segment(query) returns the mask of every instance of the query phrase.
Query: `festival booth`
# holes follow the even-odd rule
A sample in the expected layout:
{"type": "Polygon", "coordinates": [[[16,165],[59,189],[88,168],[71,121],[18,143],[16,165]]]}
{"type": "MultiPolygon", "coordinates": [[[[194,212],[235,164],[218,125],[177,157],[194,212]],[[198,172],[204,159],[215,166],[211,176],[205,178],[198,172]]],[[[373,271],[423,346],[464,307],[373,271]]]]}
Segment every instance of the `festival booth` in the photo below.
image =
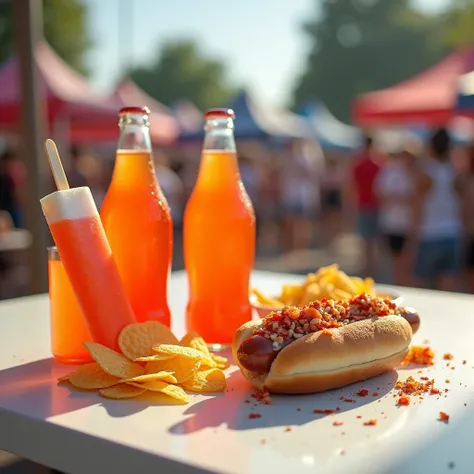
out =
{"type": "Polygon", "coordinates": [[[355,123],[365,128],[400,125],[408,125],[431,127],[448,125],[456,115],[456,105],[459,88],[459,79],[465,74],[471,72],[474,68],[474,49],[466,48],[452,53],[430,68],[419,74],[391,87],[360,95],[353,103],[353,115],[355,123]]]}
{"type": "MultiPolygon", "coordinates": [[[[42,41],[36,46],[35,59],[37,67],[40,92],[44,100],[45,117],[47,121],[47,132],[63,143],[81,143],[115,142],[118,136],[117,121],[117,114],[120,108],[126,105],[135,105],[135,101],[146,103],[150,103],[154,100],[134,89],[132,85],[126,82],[120,85],[110,98],[95,92],[87,79],[69,67],[53,50],[46,42],[42,41]]],[[[19,78],[19,70],[17,57],[13,56],[0,65],[0,131],[4,133],[15,134],[19,125],[22,94],[19,78]]],[[[178,133],[178,128],[171,114],[158,111],[151,116],[152,126],[152,142],[157,143],[168,143],[174,140],[178,133]]]]}
{"type": "MultiPolygon", "coordinates": [[[[36,46],[35,57],[39,79],[40,91],[44,100],[45,115],[50,133],[70,142],[91,141],[102,140],[108,129],[116,126],[117,103],[96,93],[85,78],[71,69],[51,48],[47,43],[41,42],[36,46]]],[[[17,56],[12,56],[0,66],[0,130],[5,133],[16,133],[19,125],[22,94],[19,77],[19,66],[17,56]]]]}

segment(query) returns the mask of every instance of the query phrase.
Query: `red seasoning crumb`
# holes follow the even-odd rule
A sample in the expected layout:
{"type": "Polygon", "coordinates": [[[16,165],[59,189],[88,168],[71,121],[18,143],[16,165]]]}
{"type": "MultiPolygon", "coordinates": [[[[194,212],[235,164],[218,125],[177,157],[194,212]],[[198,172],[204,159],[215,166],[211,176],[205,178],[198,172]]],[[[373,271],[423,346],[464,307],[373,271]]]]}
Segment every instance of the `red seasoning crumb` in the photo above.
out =
{"type": "Polygon", "coordinates": [[[440,390],[434,387],[430,389],[430,394],[432,395],[436,394],[440,394],[440,390]]]}
{"type": "Polygon", "coordinates": [[[372,396],[374,396],[374,397],[379,395],[379,393],[378,392],[374,392],[373,391],[372,396]]]}
{"type": "Polygon", "coordinates": [[[407,406],[410,404],[410,398],[407,396],[401,396],[398,401],[398,405],[407,406]]]}
{"type": "Polygon", "coordinates": [[[293,429],[289,426],[288,425],[285,429],[285,432],[291,432],[292,430],[293,429]]]}
{"type": "Polygon", "coordinates": [[[373,426],[377,424],[377,420],[375,419],[371,419],[369,420],[364,422],[364,425],[367,426],[373,426]]]}
{"type": "Polygon", "coordinates": [[[343,424],[343,422],[339,421],[334,421],[333,424],[333,426],[342,426],[343,424]]]}
{"type": "Polygon", "coordinates": [[[361,415],[357,415],[357,416],[355,417],[359,419],[363,417],[361,415]]]}
{"type": "Polygon", "coordinates": [[[357,393],[358,396],[364,397],[368,395],[369,394],[368,390],[364,389],[363,389],[358,392],[357,393]]]}
{"type": "Polygon", "coordinates": [[[443,356],[443,359],[446,360],[451,360],[453,359],[453,355],[449,353],[445,353],[443,356]]]}
{"type": "Polygon", "coordinates": [[[313,413],[318,414],[333,414],[334,412],[334,410],[328,409],[317,409],[313,410],[313,413]]]}
{"type": "Polygon", "coordinates": [[[420,380],[426,381],[429,380],[429,377],[423,376],[424,377],[420,377],[420,380]]]}
{"type": "Polygon", "coordinates": [[[348,403],[355,403],[356,401],[352,399],[343,397],[342,396],[341,400],[348,403]]]}
{"type": "Polygon", "coordinates": [[[257,391],[251,396],[257,400],[269,405],[272,404],[269,391],[265,388],[257,391]]]}
{"type": "Polygon", "coordinates": [[[464,365],[468,364],[467,363],[467,360],[463,360],[462,363],[464,365]]]}
{"type": "Polygon", "coordinates": [[[336,412],[341,410],[340,407],[336,407],[335,412],[336,410],[336,412]]]}
{"type": "Polygon", "coordinates": [[[449,421],[449,415],[448,415],[444,412],[439,412],[439,420],[445,423],[448,423],[449,421]]]}
{"type": "Polygon", "coordinates": [[[255,413],[250,413],[248,416],[249,419],[254,419],[261,418],[261,414],[255,413]]]}

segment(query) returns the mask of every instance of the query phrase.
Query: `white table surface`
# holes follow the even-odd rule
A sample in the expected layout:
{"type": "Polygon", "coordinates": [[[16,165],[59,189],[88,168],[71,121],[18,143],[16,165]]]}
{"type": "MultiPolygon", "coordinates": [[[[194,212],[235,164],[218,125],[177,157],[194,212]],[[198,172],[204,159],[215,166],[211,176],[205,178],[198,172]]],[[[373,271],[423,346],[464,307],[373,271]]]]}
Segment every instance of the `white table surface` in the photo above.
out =
{"type": "MultiPolygon", "coordinates": [[[[474,296],[405,289],[401,289],[406,303],[418,309],[422,318],[421,329],[413,341],[420,344],[427,338],[437,355],[435,366],[423,369],[423,373],[436,379],[436,386],[450,390],[445,397],[430,396],[407,407],[396,407],[390,388],[398,376],[394,373],[323,394],[303,396],[273,396],[273,406],[255,405],[251,389],[235,367],[228,369],[228,391],[216,396],[193,395],[192,404],[167,406],[158,403],[133,400],[116,401],[103,399],[94,393],[72,392],[68,387],[56,385],[56,377],[71,371],[71,367],[54,363],[49,350],[48,298],[44,295],[0,302],[0,448],[68,473],[108,473],[121,474],[157,472],[195,473],[208,472],[254,474],[267,473],[361,473],[365,474],[412,473],[474,473],[474,296]],[[313,409],[333,409],[338,405],[342,409],[336,416],[314,415],[313,409]],[[355,393],[362,388],[380,392],[380,397],[356,397],[355,393]],[[444,352],[453,353],[455,370],[451,370],[441,358],[444,352]],[[449,425],[436,420],[441,410],[450,415],[449,425]],[[377,426],[363,426],[363,420],[378,418],[377,426]],[[341,395],[357,399],[357,403],[340,402],[341,395]],[[248,419],[250,412],[262,414],[260,419],[248,419]],[[343,421],[343,426],[332,426],[335,420],[343,421]]],[[[179,335],[183,332],[183,314],[187,292],[185,275],[179,271],[171,277],[170,301],[179,335]]],[[[253,284],[272,293],[284,282],[300,277],[255,272],[253,284]]],[[[418,369],[399,370],[398,377],[403,379],[411,374],[419,378],[418,369]]]]}

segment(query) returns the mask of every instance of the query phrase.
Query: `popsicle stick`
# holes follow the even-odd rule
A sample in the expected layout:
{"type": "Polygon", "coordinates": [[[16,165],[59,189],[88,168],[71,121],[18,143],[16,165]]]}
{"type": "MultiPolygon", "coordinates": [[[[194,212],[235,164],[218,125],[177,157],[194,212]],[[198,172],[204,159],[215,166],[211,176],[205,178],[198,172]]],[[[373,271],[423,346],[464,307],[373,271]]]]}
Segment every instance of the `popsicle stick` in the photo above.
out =
{"type": "Polygon", "coordinates": [[[57,147],[55,143],[52,139],[47,139],[45,142],[45,148],[46,152],[53,176],[55,182],[58,190],[66,190],[70,188],[59,154],[57,147]]]}

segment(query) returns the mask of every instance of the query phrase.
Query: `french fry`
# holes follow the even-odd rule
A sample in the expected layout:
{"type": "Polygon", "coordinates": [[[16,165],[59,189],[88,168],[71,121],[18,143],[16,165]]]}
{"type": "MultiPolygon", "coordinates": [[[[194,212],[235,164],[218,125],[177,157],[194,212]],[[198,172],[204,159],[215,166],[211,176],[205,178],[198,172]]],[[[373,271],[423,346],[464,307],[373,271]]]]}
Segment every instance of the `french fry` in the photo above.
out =
{"type": "Polygon", "coordinates": [[[255,295],[260,304],[267,306],[271,309],[279,309],[285,305],[303,305],[322,298],[347,300],[354,296],[362,293],[366,293],[372,296],[376,295],[374,280],[370,278],[351,277],[341,270],[337,264],[321,267],[316,273],[309,273],[301,284],[294,284],[294,283],[283,285],[280,295],[276,296],[268,296],[255,288],[251,288],[251,292],[255,295]]]}

